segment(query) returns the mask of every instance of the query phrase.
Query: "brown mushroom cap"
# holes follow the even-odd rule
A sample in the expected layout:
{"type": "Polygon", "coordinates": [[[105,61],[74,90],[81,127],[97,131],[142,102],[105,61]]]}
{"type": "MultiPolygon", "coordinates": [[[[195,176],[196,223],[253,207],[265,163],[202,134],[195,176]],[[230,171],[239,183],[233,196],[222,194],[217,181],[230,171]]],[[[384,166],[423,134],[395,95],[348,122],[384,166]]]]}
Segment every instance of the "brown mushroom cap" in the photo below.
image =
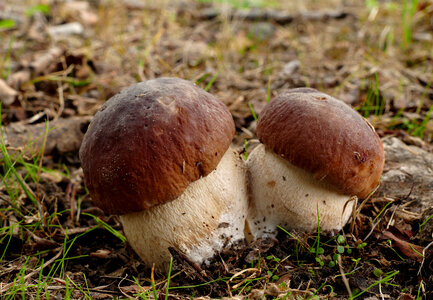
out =
{"type": "Polygon", "coordinates": [[[161,78],[135,84],[109,99],[99,110],[91,123],[82,143],[80,156],[86,184],[96,206],[111,214],[123,214],[139,211],[177,199],[189,184],[214,170],[231,143],[235,131],[233,119],[227,107],[215,97],[188,81],[175,78],[161,78]]]}
{"type": "Polygon", "coordinates": [[[344,194],[353,195],[364,198],[379,184],[384,164],[384,155],[382,142],[370,123],[345,103],[330,96],[310,88],[303,88],[290,90],[274,98],[265,108],[260,115],[256,132],[261,142],[292,164],[309,172],[318,180],[324,180],[334,186],[344,194]]]}

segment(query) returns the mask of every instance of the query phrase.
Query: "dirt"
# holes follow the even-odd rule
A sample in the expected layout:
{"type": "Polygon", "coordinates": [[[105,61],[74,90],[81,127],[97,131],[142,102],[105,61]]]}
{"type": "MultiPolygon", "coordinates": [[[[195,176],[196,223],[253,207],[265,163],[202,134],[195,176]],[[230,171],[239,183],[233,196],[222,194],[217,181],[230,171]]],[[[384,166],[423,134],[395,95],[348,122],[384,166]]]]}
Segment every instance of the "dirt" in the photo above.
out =
{"type": "Polygon", "coordinates": [[[364,292],[359,298],[430,299],[433,291],[433,217],[433,121],[430,117],[433,105],[433,51],[433,5],[428,1],[418,1],[410,26],[412,38],[405,41],[405,25],[400,3],[373,0],[371,8],[363,2],[327,1],[278,2],[275,7],[246,8],[241,5],[225,5],[203,1],[66,1],[45,1],[46,6],[35,6],[31,0],[0,2],[0,20],[13,20],[14,25],[8,28],[0,24],[0,72],[1,121],[5,146],[16,162],[17,177],[25,183],[14,187],[13,197],[7,187],[10,183],[6,159],[1,154],[0,219],[3,229],[0,233],[0,295],[10,296],[36,297],[39,278],[46,279],[42,294],[62,298],[83,299],[86,292],[92,299],[133,298],[145,290],[153,298],[152,283],[156,284],[160,299],[166,296],[167,277],[145,268],[129,245],[107,230],[102,221],[121,233],[122,229],[117,217],[108,215],[94,206],[85,188],[78,153],[82,137],[92,116],[107,99],[132,83],[162,76],[172,76],[191,80],[223,101],[234,116],[237,132],[233,143],[240,148],[256,144],[254,114],[259,115],[268,99],[289,88],[309,86],[330,94],[353,106],[373,124],[384,142],[386,163],[380,189],[359,207],[355,220],[343,229],[344,243],[336,242],[337,233],[321,233],[318,253],[318,233],[280,232],[276,239],[259,240],[251,244],[244,242],[226,249],[208,265],[194,266],[175,249],[168,299],[197,297],[282,298],[288,295],[307,298],[347,299],[349,295],[364,292]],[[11,295],[14,286],[20,286],[19,291],[11,295]]]}

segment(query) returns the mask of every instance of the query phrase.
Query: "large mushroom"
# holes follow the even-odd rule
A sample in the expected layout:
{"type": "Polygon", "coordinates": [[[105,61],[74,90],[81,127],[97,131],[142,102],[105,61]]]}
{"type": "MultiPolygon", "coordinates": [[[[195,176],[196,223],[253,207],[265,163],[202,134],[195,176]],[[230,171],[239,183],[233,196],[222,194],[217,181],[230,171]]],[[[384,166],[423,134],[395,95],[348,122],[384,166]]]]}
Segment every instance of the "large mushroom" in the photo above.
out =
{"type": "Polygon", "coordinates": [[[381,140],[370,123],[350,107],[341,101],[311,88],[299,88],[290,90],[277,96],[265,107],[259,118],[256,133],[261,142],[250,154],[247,162],[250,184],[250,211],[247,221],[250,233],[255,238],[275,235],[277,224],[285,228],[309,231],[319,228],[326,231],[341,230],[351,215],[357,198],[365,198],[378,186],[384,165],[384,154],[381,140]]]}
{"type": "Polygon", "coordinates": [[[106,212],[119,215],[128,242],[148,267],[154,264],[161,270],[167,270],[170,254],[167,248],[174,247],[186,254],[193,262],[200,264],[211,257],[224,246],[242,239],[247,210],[246,171],[240,156],[230,146],[235,130],[230,112],[222,102],[190,82],[175,78],[160,78],[135,84],[109,99],[96,114],[84,138],[80,151],[80,156],[86,185],[95,204],[106,212]]]}

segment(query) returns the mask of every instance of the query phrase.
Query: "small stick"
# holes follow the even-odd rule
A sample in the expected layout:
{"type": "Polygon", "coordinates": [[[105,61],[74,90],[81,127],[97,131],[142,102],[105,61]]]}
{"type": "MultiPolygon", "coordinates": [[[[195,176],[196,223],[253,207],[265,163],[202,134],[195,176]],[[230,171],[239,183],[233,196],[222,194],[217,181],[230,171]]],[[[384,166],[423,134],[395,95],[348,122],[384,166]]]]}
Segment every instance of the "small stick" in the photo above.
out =
{"type": "Polygon", "coordinates": [[[338,256],[338,263],[340,272],[342,276],[343,283],[344,283],[346,288],[348,292],[350,297],[352,297],[352,292],[348,281],[346,276],[345,275],[342,265],[341,256],[338,256]]]}

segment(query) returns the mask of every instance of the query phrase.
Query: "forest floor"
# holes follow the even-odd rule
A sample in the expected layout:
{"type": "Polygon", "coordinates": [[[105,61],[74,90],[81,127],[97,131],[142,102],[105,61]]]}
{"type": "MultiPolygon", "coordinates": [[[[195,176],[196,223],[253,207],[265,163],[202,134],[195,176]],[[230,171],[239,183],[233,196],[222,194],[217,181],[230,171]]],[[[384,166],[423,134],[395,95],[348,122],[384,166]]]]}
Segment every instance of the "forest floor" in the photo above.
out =
{"type": "Polygon", "coordinates": [[[189,299],[193,298],[314,299],[433,299],[433,117],[433,2],[420,0],[384,1],[373,0],[359,1],[281,1],[247,0],[223,1],[147,1],[131,0],[57,1],[7,0],[0,2],[0,88],[2,133],[0,160],[0,298],[5,299],[97,299],[152,298],[189,299]],[[249,245],[245,243],[226,249],[209,265],[194,268],[181,256],[175,256],[170,277],[145,268],[125,240],[119,220],[95,207],[84,185],[78,154],[80,143],[92,116],[107,99],[133,83],[163,76],[180,77],[196,83],[223,101],[229,108],[234,118],[237,131],[234,143],[241,148],[254,143],[256,119],[269,99],[286,89],[306,86],[315,88],[342,100],[356,109],[372,123],[383,140],[387,159],[381,186],[369,199],[360,205],[355,219],[336,235],[280,230],[277,239],[259,240],[249,245]]]}

